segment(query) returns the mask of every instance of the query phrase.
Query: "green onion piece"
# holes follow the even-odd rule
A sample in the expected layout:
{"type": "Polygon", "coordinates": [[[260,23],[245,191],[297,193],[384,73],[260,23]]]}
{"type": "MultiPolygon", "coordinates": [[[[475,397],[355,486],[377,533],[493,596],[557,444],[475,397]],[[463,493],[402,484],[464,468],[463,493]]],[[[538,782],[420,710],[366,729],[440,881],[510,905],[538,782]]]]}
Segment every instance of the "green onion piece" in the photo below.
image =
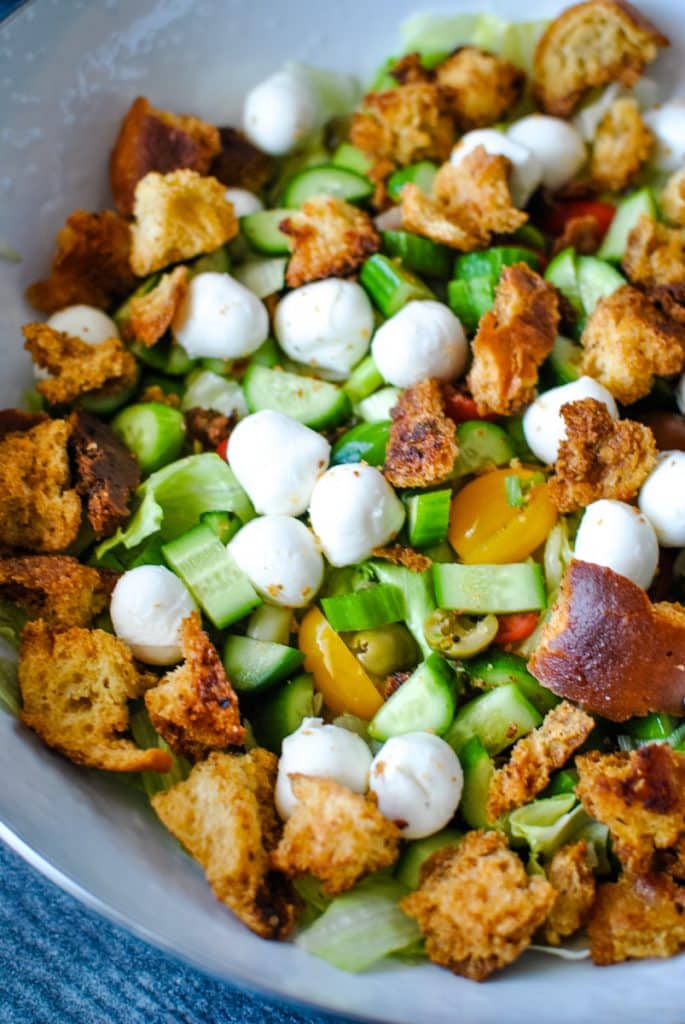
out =
{"type": "Polygon", "coordinates": [[[169,772],[161,773],[149,771],[140,773],[140,780],[145,791],[149,797],[168,789],[187,778],[190,772],[191,766],[184,758],[174,755],[167,743],[156,731],[151,724],[146,707],[142,704],[130,714],[130,728],[133,739],[137,746],[142,749],[159,748],[168,752],[172,758],[172,766],[169,772]]]}
{"type": "Polygon", "coordinates": [[[436,299],[434,293],[417,277],[404,268],[399,261],[392,260],[382,254],[376,253],[364,262],[360,276],[360,282],[374,303],[386,317],[391,317],[412,300],[436,299]]]}
{"type": "Polygon", "coordinates": [[[404,601],[404,621],[426,658],[433,652],[425,636],[424,625],[426,618],[434,611],[436,606],[430,569],[420,573],[414,572],[402,566],[379,560],[370,563],[374,573],[380,583],[390,584],[402,590],[404,601]]]}
{"type": "Polygon", "coordinates": [[[518,476],[513,475],[505,477],[505,493],[508,506],[513,507],[520,507],[525,504],[525,500],[521,481],[518,476]]]}
{"type": "Polygon", "coordinates": [[[452,564],[434,564],[432,568],[437,604],[442,608],[453,609],[472,614],[505,614],[523,611],[542,610],[547,606],[543,574],[540,566],[532,562],[521,563],[492,565],[452,564]]]}
{"type": "Polygon", "coordinates": [[[341,632],[369,629],[401,621],[404,617],[404,604],[401,591],[395,586],[383,583],[350,593],[322,599],[323,611],[334,630],[341,632]]]}
{"type": "Polygon", "coordinates": [[[433,182],[438,169],[437,165],[429,161],[422,161],[400,169],[391,174],[387,183],[388,195],[396,202],[400,201],[403,187],[410,182],[417,185],[422,192],[428,194],[432,193],[433,182]]]}
{"type": "Polygon", "coordinates": [[[447,488],[410,496],[406,500],[408,516],[408,529],[410,546],[421,547],[439,543],[446,538],[449,523],[450,507],[452,491],[447,488]]]}
{"type": "Polygon", "coordinates": [[[343,387],[351,402],[355,404],[364,399],[382,387],[384,380],[378,369],[372,356],[368,355],[355,366],[343,387]]]}

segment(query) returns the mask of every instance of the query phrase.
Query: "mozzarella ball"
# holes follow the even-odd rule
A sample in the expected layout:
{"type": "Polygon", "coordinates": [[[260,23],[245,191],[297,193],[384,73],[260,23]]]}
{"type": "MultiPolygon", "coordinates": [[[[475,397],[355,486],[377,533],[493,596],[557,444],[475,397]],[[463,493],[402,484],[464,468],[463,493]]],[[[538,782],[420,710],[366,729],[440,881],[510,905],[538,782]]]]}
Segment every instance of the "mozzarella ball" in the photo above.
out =
{"type": "Polygon", "coordinates": [[[372,354],[380,373],[391,385],[407,387],[429,377],[450,381],[461,375],[465,369],[468,353],[468,345],[465,333],[459,320],[445,304],[431,300],[415,300],[408,303],[377,330],[372,343],[372,354]]]}
{"type": "Polygon", "coordinates": [[[405,516],[404,506],[379,470],[363,463],[337,465],[327,471],[315,485],[311,498],[310,513],[312,528],[319,539],[326,558],[333,565],[339,567],[356,563],[370,557],[374,549],[389,542],[401,529],[405,516]]]}
{"type": "Polygon", "coordinates": [[[355,793],[364,794],[367,788],[372,756],[368,746],[360,736],[349,730],[335,725],[324,724],[322,718],[305,718],[298,730],[283,740],[275,793],[276,808],[283,819],[288,819],[294,811],[297,801],[292,790],[289,775],[298,773],[316,777],[332,779],[355,793]]]}
{"type": "Polygon", "coordinates": [[[250,355],[267,339],[269,328],[269,321],[266,308],[253,292],[226,273],[209,272],[199,274],[190,281],[186,295],[174,317],[172,327],[176,339],[191,358],[206,357],[234,359],[250,355]]]}
{"type": "Polygon", "coordinates": [[[652,161],[657,170],[669,173],[680,169],[685,161],[685,98],[676,98],[643,114],[643,120],[654,135],[656,143],[652,161]]]}
{"type": "Polygon", "coordinates": [[[685,451],[674,450],[661,453],[658,457],[658,462],[641,488],[638,501],[640,509],[650,522],[656,533],[659,543],[666,547],[685,547],[685,451]]]}
{"type": "Polygon", "coordinates": [[[303,77],[284,69],[274,74],[253,88],[246,96],[243,111],[243,127],[249,140],[266,153],[275,156],[285,155],[304,141],[317,128],[320,118],[319,104],[311,89],[303,77]]]}
{"type": "Polygon", "coordinates": [[[307,508],[316,482],[328,468],[331,447],[322,435],[282,413],[269,410],[263,410],[246,417],[236,426],[230,435],[227,451],[228,462],[257,511],[263,514],[300,516],[307,508]]]}
{"type": "Polygon", "coordinates": [[[553,191],[557,190],[573,178],[585,163],[587,154],[585,144],[579,130],[572,124],[562,119],[546,115],[534,114],[513,123],[507,133],[510,139],[528,148],[539,160],[542,170],[541,184],[553,191]]]}
{"type": "Polygon", "coordinates": [[[675,391],[675,397],[678,409],[681,414],[685,415],[685,373],[683,373],[678,380],[675,391]]]}
{"type": "Polygon", "coordinates": [[[311,602],[322,583],[324,569],[323,560],[313,534],[302,522],[292,517],[280,515],[267,515],[252,520],[239,530],[228,546],[228,550],[260,595],[269,603],[290,607],[301,607],[311,602]]]}
{"type": "Polygon", "coordinates": [[[560,442],[566,435],[566,427],[560,413],[561,407],[565,404],[588,398],[596,399],[606,406],[612,418],[617,419],[618,415],[616,404],[610,392],[595,380],[587,376],[582,376],[578,380],[549,390],[538,396],[523,415],[523,429],[526,442],[536,457],[550,466],[556,461],[560,442]]]}
{"type": "Polygon", "coordinates": [[[196,605],[189,591],[178,577],[164,566],[143,565],[125,572],[117,581],[111,597],[110,614],[115,633],[129,646],[135,657],[146,663],[157,665],[171,665],[181,660],[180,630],[183,620],[196,610],[196,605]]]}
{"type": "Polygon", "coordinates": [[[585,511],[576,536],[574,555],[576,559],[607,567],[630,579],[645,590],[651,583],[658,567],[659,549],[656,533],[649,521],[637,508],[621,501],[602,499],[589,504],[585,511]]]}
{"type": "Polygon", "coordinates": [[[463,773],[458,757],[444,740],[428,732],[413,732],[392,738],[386,742],[373,760],[370,771],[369,788],[377,796],[379,809],[386,818],[403,824],[401,828],[402,836],[407,839],[418,839],[432,834],[444,828],[455,814],[461,798],[463,786],[463,773]]]}
{"type": "Polygon", "coordinates": [[[332,278],[301,286],[289,293],[278,303],[274,321],[276,337],[281,347],[291,358],[316,369],[322,368],[343,379],[368,351],[374,324],[373,308],[363,288],[355,282],[332,278]]]}
{"type": "Polygon", "coordinates": [[[108,339],[119,337],[119,331],[114,321],[98,308],[80,304],[66,307],[53,314],[47,321],[47,325],[52,328],[78,338],[87,343],[95,345],[108,339]]]}
{"type": "Polygon", "coordinates": [[[263,210],[264,205],[259,197],[249,190],[231,187],[226,190],[225,197],[233,206],[235,216],[238,218],[263,210]]]}
{"type": "Polygon", "coordinates": [[[479,129],[465,134],[451,153],[450,160],[451,164],[457,164],[469,153],[479,146],[483,147],[488,154],[505,156],[511,163],[509,186],[513,204],[519,208],[523,208],[542,181],[542,166],[539,159],[529,148],[511,139],[503,132],[492,129],[479,129]]]}

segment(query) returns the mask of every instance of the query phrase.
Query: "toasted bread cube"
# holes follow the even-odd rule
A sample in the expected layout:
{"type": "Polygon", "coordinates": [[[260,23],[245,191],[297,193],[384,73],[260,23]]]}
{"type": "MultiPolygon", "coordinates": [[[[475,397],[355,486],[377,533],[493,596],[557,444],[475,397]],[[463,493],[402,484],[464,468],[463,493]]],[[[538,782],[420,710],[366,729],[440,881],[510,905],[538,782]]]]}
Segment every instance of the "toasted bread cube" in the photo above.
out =
{"type": "Polygon", "coordinates": [[[644,123],[636,100],[630,97],[621,97],[613,103],[600,122],[594,140],[591,165],[592,180],[602,188],[614,191],[621,191],[633,180],[651,153],[653,142],[652,134],[644,123]]]}
{"type": "Polygon", "coordinates": [[[403,166],[422,160],[446,161],[454,144],[456,136],[453,120],[446,106],[445,97],[439,87],[432,83],[421,81],[399,86],[395,89],[369,94],[365,97],[362,111],[353,114],[350,141],[364,152],[378,159],[390,160],[389,169],[396,165],[403,166]]]}
{"type": "Polygon", "coordinates": [[[145,294],[132,298],[128,306],[128,315],[121,328],[122,336],[128,341],[136,341],[147,347],[152,347],[161,339],[171,325],[174,315],[186,296],[188,284],[188,269],[184,266],[179,266],[169,273],[164,274],[156,286],[145,294]]]}
{"type": "Polygon", "coordinates": [[[660,874],[634,877],[622,875],[616,883],[606,883],[599,887],[592,915],[588,925],[592,960],[597,965],[604,966],[629,960],[673,956],[685,947],[685,890],[668,877],[660,874]]]}
{"type": "Polygon", "coordinates": [[[661,194],[659,201],[660,208],[664,216],[673,224],[680,227],[685,227],[685,167],[670,176],[661,194]]]}
{"type": "Polygon", "coordinates": [[[130,503],[140,482],[140,472],[137,460],[127,447],[105,422],[78,408],[68,417],[72,430],[69,447],[76,478],[76,491],[82,496],[88,521],[97,538],[109,536],[130,517],[130,503]]]}
{"type": "Polygon", "coordinates": [[[629,235],[623,260],[623,267],[631,282],[648,286],[661,286],[682,285],[685,280],[685,229],[671,228],[656,221],[644,213],[629,235]]]}
{"type": "Polygon", "coordinates": [[[51,376],[37,382],[36,389],[52,404],[62,404],[105,386],[124,386],[136,380],[137,368],[134,356],[127,351],[119,338],[113,337],[93,345],[41,323],[29,323],[22,328],[25,338],[25,347],[29,352],[35,365],[49,371],[51,376]]]}
{"type": "Polygon", "coordinates": [[[525,74],[512,63],[486,51],[469,46],[458,49],[435,68],[436,80],[446,95],[449,106],[462,131],[485,127],[501,120],[520,98],[525,80],[525,74]]]}
{"type": "Polygon", "coordinates": [[[588,844],[584,839],[573,844],[561,847],[554,855],[546,870],[547,877],[556,892],[555,900],[543,925],[543,941],[554,946],[560,945],[564,939],[573,935],[584,926],[592,909],[596,892],[596,884],[589,858],[588,844]]]}
{"type": "Polygon", "coordinates": [[[392,421],[386,453],[384,472],[386,478],[394,487],[424,487],[445,481],[452,472],[458,452],[454,423],[446,416],[442,388],[439,380],[427,379],[407,388],[402,392],[392,413],[392,421]]]}
{"type": "Polygon", "coordinates": [[[286,280],[289,287],[296,288],[308,282],[330,277],[345,277],[355,273],[368,256],[376,252],[380,246],[380,238],[369,215],[341,199],[325,196],[316,196],[303,203],[299,211],[280,223],[281,230],[294,239],[294,250],[287,267],[286,280]]]}
{"type": "Polygon", "coordinates": [[[86,626],[107,607],[118,574],[107,569],[97,569],[81,564],[73,557],[62,555],[29,555],[0,559],[0,595],[20,607],[32,618],[41,618],[50,626],[86,626]]]}

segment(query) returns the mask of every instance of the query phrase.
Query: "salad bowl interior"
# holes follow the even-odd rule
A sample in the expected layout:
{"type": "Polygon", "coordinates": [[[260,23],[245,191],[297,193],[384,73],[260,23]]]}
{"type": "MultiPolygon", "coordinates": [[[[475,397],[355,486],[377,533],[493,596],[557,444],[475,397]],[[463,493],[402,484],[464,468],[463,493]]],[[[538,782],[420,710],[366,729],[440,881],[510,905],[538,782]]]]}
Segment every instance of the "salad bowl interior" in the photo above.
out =
{"type": "MultiPolygon", "coordinates": [[[[30,362],[20,343],[20,325],[33,317],[22,296],[26,285],[44,272],[55,233],[72,209],[108,206],[107,157],[120,119],[135,95],[145,95],[165,110],[191,111],[216,124],[237,124],[244,91],[291,58],[357,75],[366,82],[380,61],[400,48],[399,24],[416,10],[417,0],[322,5],[312,0],[292,0],[287,5],[264,0],[69,0],[32,0],[0,26],[0,242],[20,254],[21,263],[0,261],[1,404],[16,404],[31,380],[30,362]]],[[[684,959],[644,962],[606,969],[531,953],[485,987],[427,965],[409,966],[396,962],[352,978],[289,944],[268,944],[246,930],[212,895],[199,868],[157,822],[142,795],[92,771],[82,771],[50,751],[15,720],[0,709],[0,836],[47,876],[93,908],[156,945],[223,979],[294,1002],[360,1019],[429,1024],[459,1020],[474,1022],[545,1022],[674,1020],[683,1013],[684,959]]],[[[672,45],[656,66],[663,99],[685,87],[685,8],[668,0],[643,0],[641,7],[669,34],[672,45]]],[[[531,12],[510,0],[451,0],[445,13],[486,9],[503,18],[552,15],[560,8],[559,0],[541,0],[531,12]]]]}

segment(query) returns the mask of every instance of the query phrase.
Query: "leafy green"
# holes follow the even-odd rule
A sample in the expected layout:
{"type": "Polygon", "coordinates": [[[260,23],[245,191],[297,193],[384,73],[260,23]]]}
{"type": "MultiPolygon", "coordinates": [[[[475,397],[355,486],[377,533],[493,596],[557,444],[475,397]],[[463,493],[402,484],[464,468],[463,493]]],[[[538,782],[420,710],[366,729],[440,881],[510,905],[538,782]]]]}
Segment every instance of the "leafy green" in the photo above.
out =
{"type": "Polygon", "coordinates": [[[151,723],[145,706],[142,704],[130,713],[130,727],[134,742],[142,749],[159,748],[167,751],[172,755],[173,761],[172,768],[168,773],[148,772],[139,773],[142,787],[149,797],[161,792],[186,779],[190,772],[191,766],[185,759],[174,755],[165,741],[156,731],[151,723]]]}
{"type": "Polygon", "coordinates": [[[15,659],[0,656],[0,706],[2,706],[11,714],[15,716],[19,715],[21,704],[20,693],[17,676],[17,663],[15,659]]]}
{"type": "Polygon", "coordinates": [[[0,638],[4,639],[7,643],[16,648],[19,644],[21,632],[26,621],[27,617],[24,612],[10,602],[0,599],[0,638]]]}

